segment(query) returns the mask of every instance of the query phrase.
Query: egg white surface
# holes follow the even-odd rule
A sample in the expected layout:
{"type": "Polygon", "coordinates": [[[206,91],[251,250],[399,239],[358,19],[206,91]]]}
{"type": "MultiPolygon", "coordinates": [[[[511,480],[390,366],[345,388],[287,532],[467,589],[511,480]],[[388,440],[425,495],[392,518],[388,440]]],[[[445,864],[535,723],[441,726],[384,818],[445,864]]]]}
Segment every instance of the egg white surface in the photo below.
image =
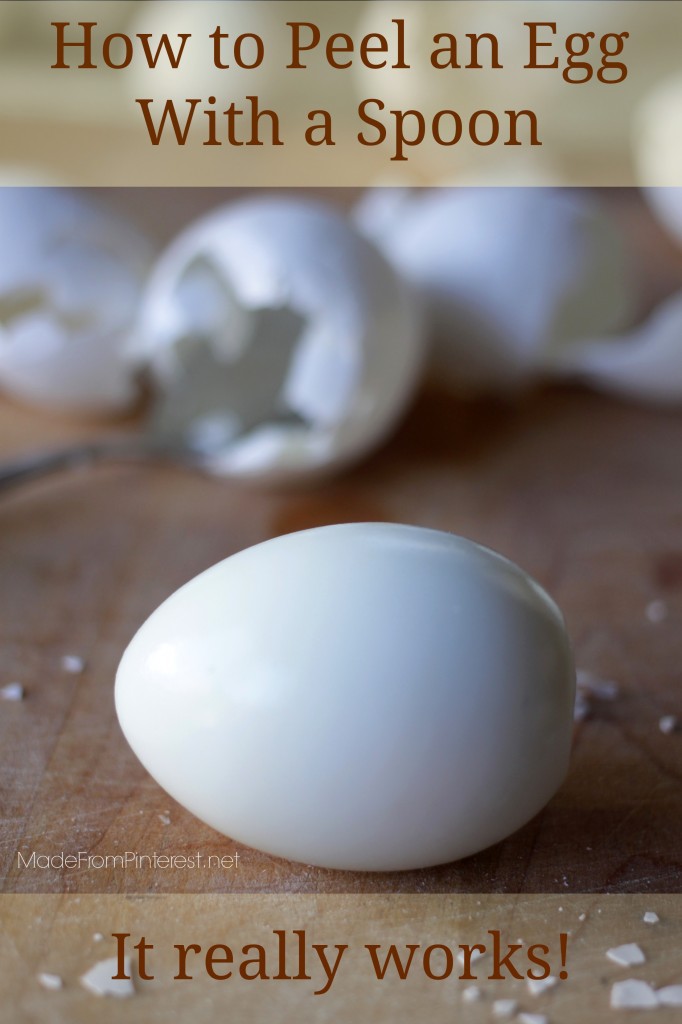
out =
{"type": "Polygon", "coordinates": [[[123,731],[141,762],[168,793],[203,821],[242,843],[297,861],[340,869],[393,870],[423,867],[465,857],[506,837],[538,813],[564,779],[569,759],[575,674],[568,639],[558,607],[528,575],[503,557],[455,535],[409,526],[370,523],[325,527],[279,537],[240,552],[202,573],[167,599],[142,626],[123,655],[116,681],[116,708],[123,731]]]}

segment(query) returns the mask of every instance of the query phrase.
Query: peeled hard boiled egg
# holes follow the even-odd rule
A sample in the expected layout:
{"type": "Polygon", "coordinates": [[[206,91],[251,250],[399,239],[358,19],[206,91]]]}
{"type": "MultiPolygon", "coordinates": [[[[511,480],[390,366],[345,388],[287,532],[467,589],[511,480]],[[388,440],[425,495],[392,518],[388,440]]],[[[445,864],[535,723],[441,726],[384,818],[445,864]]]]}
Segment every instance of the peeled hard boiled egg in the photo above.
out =
{"type": "Polygon", "coordinates": [[[206,398],[201,412],[207,435],[215,436],[221,424],[235,435],[209,462],[213,473],[273,479],[307,475],[341,465],[365,453],[385,437],[413,394],[421,366],[422,338],[418,314],[408,289],[380,252],[339,213],[321,203],[283,198],[256,198],[217,209],[187,229],[168,247],[153,272],[144,298],[134,347],[137,358],[150,369],[161,386],[172,386],[189,360],[205,362],[206,398]]]}
{"type": "Polygon", "coordinates": [[[339,869],[392,870],[419,868],[462,858],[501,840],[533,817],[556,791],[567,771],[572,727],[575,671],[561,613],[543,590],[523,571],[500,555],[454,535],[408,526],[374,523],[331,526],[283,536],[240,552],[200,574],[165,601],[142,626],[123,655],[116,679],[116,708],[123,732],[142,763],[168,793],[203,821],[240,842],[289,859],[339,869]]]}

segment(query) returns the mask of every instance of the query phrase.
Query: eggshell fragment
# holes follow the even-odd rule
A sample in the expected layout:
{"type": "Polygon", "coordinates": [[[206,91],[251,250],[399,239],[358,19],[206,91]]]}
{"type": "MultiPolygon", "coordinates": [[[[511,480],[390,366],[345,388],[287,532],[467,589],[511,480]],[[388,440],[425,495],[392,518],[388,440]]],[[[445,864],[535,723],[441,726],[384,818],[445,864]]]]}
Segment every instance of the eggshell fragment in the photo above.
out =
{"type": "Polygon", "coordinates": [[[636,979],[629,979],[612,984],[610,998],[610,1005],[612,1009],[653,1009],[659,1005],[656,993],[650,985],[644,981],[636,979]]]}
{"type": "Polygon", "coordinates": [[[507,1018],[511,1017],[516,1013],[518,1006],[518,1002],[513,999],[506,998],[504,999],[495,1000],[492,1005],[492,1009],[493,1015],[499,1018],[507,1018]]]}
{"type": "Polygon", "coordinates": [[[679,723],[677,717],[673,715],[664,715],[659,720],[659,730],[664,734],[668,735],[676,731],[679,723]]]}
{"type": "Polygon", "coordinates": [[[120,970],[117,957],[108,958],[94,964],[80,979],[81,985],[95,995],[119,998],[129,998],[135,995],[136,991],[132,978],[132,960],[127,955],[124,959],[124,974],[128,976],[121,978],[117,977],[120,970]]]}
{"type": "Polygon", "coordinates": [[[85,669],[86,665],[85,661],[81,656],[72,654],[67,654],[61,657],[61,666],[64,672],[75,675],[81,674],[85,669]]]}
{"type": "Polygon", "coordinates": [[[44,972],[37,975],[37,979],[41,987],[49,991],[57,991],[63,989],[63,979],[58,975],[51,973],[44,972]]]}
{"type": "Polygon", "coordinates": [[[131,226],[82,195],[57,188],[6,188],[0,189],[0,386],[24,401],[59,411],[90,412],[116,412],[130,405],[136,395],[135,368],[125,351],[150,257],[150,244],[131,226]]]}
{"type": "Polygon", "coordinates": [[[533,996],[538,996],[554,987],[558,982],[558,977],[549,974],[547,977],[539,979],[527,978],[527,985],[529,993],[533,996]]]}
{"type": "Polygon", "coordinates": [[[185,231],[162,256],[149,282],[133,347],[136,357],[149,365],[162,387],[181,374],[186,352],[200,348],[215,362],[216,373],[225,372],[240,383],[236,394],[216,394],[214,407],[203,410],[214,428],[218,414],[230,434],[225,416],[244,426],[238,437],[210,459],[213,473],[274,478],[302,475],[343,464],[363,454],[386,436],[412,395],[421,366],[422,338],[418,313],[407,288],[379,252],[337,212],[321,204],[293,199],[259,198],[218,209],[185,231]]]}
{"type": "Polygon", "coordinates": [[[434,339],[433,364],[441,379],[460,390],[505,391],[521,388],[541,374],[552,374],[554,364],[579,341],[624,326],[632,316],[633,288],[621,238],[605,212],[594,202],[567,190],[511,188],[438,189],[428,191],[382,190],[367,195],[356,211],[356,221],[376,242],[423,298],[434,339]]]}
{"type": "Polygon", "coordinates": [[[462,1001],[468,1003],[477,1002],[481,999],[482,995],[481,989],[478,986],[470,985],[462,991],[462,1001]]]}
{"type": "Polygon", "coordinates": [[[657,308],[645,322],[627,334],[619,337],[594,339],[565,353],[557,370],[569,375],[578,377],[603,390],[626,397],[661,405],[678,403],[682,398],[682,293],[677,292],[657,308]]]}
{"type": "Polygon", "coordinates": [[[233,555],[195,578],[166,600],[139,630],[122,657],[116,680],[116,708],[123,732],[142,763],[167,792],[203,821],[239,841],[289,859],[340,869],[383,870],[418,868],[464,857],[499,841],[529,820],[552,796],[566,773],[571,739],[575,673],[563,621],[554,603],[528,575],[503,557],[457,536],[414,527],[374,523],[331,526],[279,537],[233,555]]]}
{"type": "Polygon", "coordinates": [[[663,987],[656,992],[657,1001],[660,1006],[678,1007],[682,1007],[682,984],[677,984],[663,987]]]}
{"type": "Polygon", "coordinates": [[[635,943],[629,943],[606,950],[606,957],[613,962],[621,966],[633,966],[645,963],[645,957],[640,947],[635,943]]]}
{"type": "Polygon", "coordinates": [[[24,699],[25,693],[23,685],[20,682],[14,681],[0,687],[0,699],[13,702],[17,702],[24,699]]]}

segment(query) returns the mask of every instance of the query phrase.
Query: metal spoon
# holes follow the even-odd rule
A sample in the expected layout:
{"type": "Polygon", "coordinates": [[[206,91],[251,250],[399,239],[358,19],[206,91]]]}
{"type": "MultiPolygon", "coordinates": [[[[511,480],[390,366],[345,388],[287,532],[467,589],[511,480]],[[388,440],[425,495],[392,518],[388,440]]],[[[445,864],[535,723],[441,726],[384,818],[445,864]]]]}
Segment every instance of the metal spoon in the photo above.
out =
{"type": "Polygon", "coordinates": [[[228,361],[218,359],[205,339],[187,339],[178,345],[177,354],[180,370],[166,388],[159,389],[143,429],[136,435],[125,437],[107,437],[74,445],[58,450],[37,452],[0,465],[0,490],[59,471],[81,469],[103,460],[129,461],[150,460],[176,464],[214,474],[214,460],[256,427],[266,424],[304,425],[304,419],[285,405],[282,396],[283,386],[301,330],[302,319],[288,310],[260,310],[254,338],[239,358],[228,361]]]}

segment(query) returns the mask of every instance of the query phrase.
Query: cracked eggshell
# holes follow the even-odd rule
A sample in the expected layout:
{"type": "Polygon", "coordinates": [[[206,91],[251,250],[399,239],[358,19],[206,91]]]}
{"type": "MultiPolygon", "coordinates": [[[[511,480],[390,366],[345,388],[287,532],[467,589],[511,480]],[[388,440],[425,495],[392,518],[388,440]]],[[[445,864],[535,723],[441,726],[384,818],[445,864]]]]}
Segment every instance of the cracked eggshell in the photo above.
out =
{"type": "Polygon", "coordinates": [[[282,332],[293,316],[301,323],[292,356],[278,387],[278,405],[271,418],[249,430],[211,464],[214,471],[228,475],[278,479],[324,471],[356,459],[385,438],[412,396],[421,369],[422,335],[419,312],[410,292],[380,252],[339,213],[321,204],[289,198],[257,198],[217,209],[182,233],[162,256],[149,280],[134,346],[137,357],[149,365],[162,385],[180,372],[180,352],[193,340],[209,345],[215,358],[236,365],[259,340],[259,315],[263,310],[282,311],[282,332]],[[300,419],[296,424],[277,422],[279,413],[292,413],[300,419]]]}
{"type": "Polygon", "coordinates": [[[608,216],[595,202],[566,190],[537,188],[442,188],[428,191],[378,190],[367,193],[355,211],[356,223],[370,235],[422,297],[434,340],[433,364],[441,379],[463,391],[512,391],[528,384],[540,374],[549,374],[561,353],[582,339],[618,328],[632,316],[633,288],[622,240],[608,216]]]}
{"type": "Polygon", "coordinates": [[[151,257],[150,245],[131,225],[91,200],[61,188],[4,188],[0,189],[0,387],[23,401],[62,412],[111,413],[127,408],[135,398],[134,366],[125,351],[151,257]]]}
{"type": "Polygon", "coordinates": [[[582,380],[601,390],[652,404],[669,405],[682,403],[682,292],[677,292],[658,306],[645,322],[626,334],[612,338],[594,339],[566,354],[557,371],[582,380]]]}
{"type": "Polygon", "coordinates": [[[567,771],[572,736],[575,671],[561,612],[534,580],[507,559],[458,536],[417,527],[380,523],[335,525],[282,536],[237,553],[199,575],[168,598],[140,628],[123,655],[116,678],[115,701],[121,727],[134,752],[161,786],[197,817],[236,840],[282,857],[324,867],[361,870],[398,870],[425,867],[468,856],[506,837],[533,817],[557,790],[567,771]]]}

